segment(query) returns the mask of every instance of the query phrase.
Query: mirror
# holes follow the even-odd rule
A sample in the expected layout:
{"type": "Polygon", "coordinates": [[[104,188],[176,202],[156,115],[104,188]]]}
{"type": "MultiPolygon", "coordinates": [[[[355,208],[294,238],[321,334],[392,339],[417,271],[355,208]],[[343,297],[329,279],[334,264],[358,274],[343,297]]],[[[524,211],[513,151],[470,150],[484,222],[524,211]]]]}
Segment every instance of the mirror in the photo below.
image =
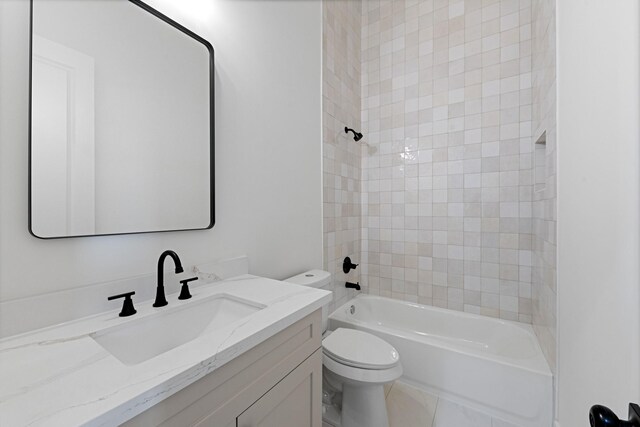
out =
{"type": "Polygon", "coordinates": [[[214,222],[214,178],[213,49],[208,42],[142,2],[135,0],[32,0],[30,100],[30,162],[29,231],[38,238],[52,238],[212,228],[214,222]]]}

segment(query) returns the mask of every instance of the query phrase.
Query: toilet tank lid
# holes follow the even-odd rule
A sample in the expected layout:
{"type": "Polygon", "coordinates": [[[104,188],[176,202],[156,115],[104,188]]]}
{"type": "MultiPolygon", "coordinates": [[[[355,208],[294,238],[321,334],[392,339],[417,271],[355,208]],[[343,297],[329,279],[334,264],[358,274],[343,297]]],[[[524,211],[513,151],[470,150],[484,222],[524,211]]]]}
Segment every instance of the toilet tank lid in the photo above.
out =
{"type": "Polygon", "coordinates": [[[323,287],[331,283],[331,275],[328,271],[317,270],[311,270],[286,279],[285,281],[288,282],[304,286],[308,286],[312,287],[319,288],[323,287]]]}

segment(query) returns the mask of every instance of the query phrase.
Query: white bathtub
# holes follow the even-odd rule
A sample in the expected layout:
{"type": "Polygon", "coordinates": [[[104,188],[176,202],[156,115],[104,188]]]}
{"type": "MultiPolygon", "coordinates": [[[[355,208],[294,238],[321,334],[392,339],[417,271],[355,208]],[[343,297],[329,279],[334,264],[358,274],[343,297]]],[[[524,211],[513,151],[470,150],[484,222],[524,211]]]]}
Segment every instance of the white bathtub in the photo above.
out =
{"type": "Polygon", "coordinates": [[[386,340],[398,350],[404,370],[403,379],[446,398],[524,427],[552,427],[552,376],[532,328],[528,325],[455,311],[368,295],[359,295],[336,310],[329,318],[329,328],[347,327],[370,332],[386,340]]]}

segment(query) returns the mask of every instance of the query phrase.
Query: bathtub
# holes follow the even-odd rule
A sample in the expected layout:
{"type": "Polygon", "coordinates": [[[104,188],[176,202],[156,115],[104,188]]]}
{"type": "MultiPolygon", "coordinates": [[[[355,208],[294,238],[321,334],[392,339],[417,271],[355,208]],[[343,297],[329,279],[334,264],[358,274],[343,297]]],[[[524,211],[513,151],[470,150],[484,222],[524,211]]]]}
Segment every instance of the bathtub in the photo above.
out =
{"type": "Polygon", "coordinates": [[[528,325],[460,312],[380,297],[361,294],[337,309],[329,317],[329,328],[333,330],[339,327],[350,328],[366,331],[383,338],[398,350],[404,371],[403,380],[445,398],[523,427],[550,427],[552,423],[552,376],[532,328],[528,325]]]}

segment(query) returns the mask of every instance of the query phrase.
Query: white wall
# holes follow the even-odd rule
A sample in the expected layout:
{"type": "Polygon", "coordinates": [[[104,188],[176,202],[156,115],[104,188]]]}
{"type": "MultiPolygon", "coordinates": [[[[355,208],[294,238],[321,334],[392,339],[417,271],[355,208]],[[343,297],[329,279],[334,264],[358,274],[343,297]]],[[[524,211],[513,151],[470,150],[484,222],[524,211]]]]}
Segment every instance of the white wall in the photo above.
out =
{"type": "Polygon", "coordinates": [[[597,403],[609,406],[626,420],[628,401],[640,401],[640,318],[639,276],[640,114],[640,63],[640,3],[636,0],[562,0],[557,2],[558,96],[558,407],[559,422],[564,427],[589,425],[587,415],[590,406],[597,403]]]}
{"type": "Polygon", "coordinates": [[[8,300],[154,272],[159,253],[168,248],[175,249],[187,265],[236,254],[248,254],[252,273],[283,279],[306,268],[322,268],[321,99],[321,2],[198,0],[175,2],[159,0],[149,2],[211,42],[216,50],[216,224],[213,230],[43,241],[30,236],[27,229],[28,129],[28,67],[29,3],[21,0],[3,0],[0,4],[0,191],[0,301],[8,300]]]}

